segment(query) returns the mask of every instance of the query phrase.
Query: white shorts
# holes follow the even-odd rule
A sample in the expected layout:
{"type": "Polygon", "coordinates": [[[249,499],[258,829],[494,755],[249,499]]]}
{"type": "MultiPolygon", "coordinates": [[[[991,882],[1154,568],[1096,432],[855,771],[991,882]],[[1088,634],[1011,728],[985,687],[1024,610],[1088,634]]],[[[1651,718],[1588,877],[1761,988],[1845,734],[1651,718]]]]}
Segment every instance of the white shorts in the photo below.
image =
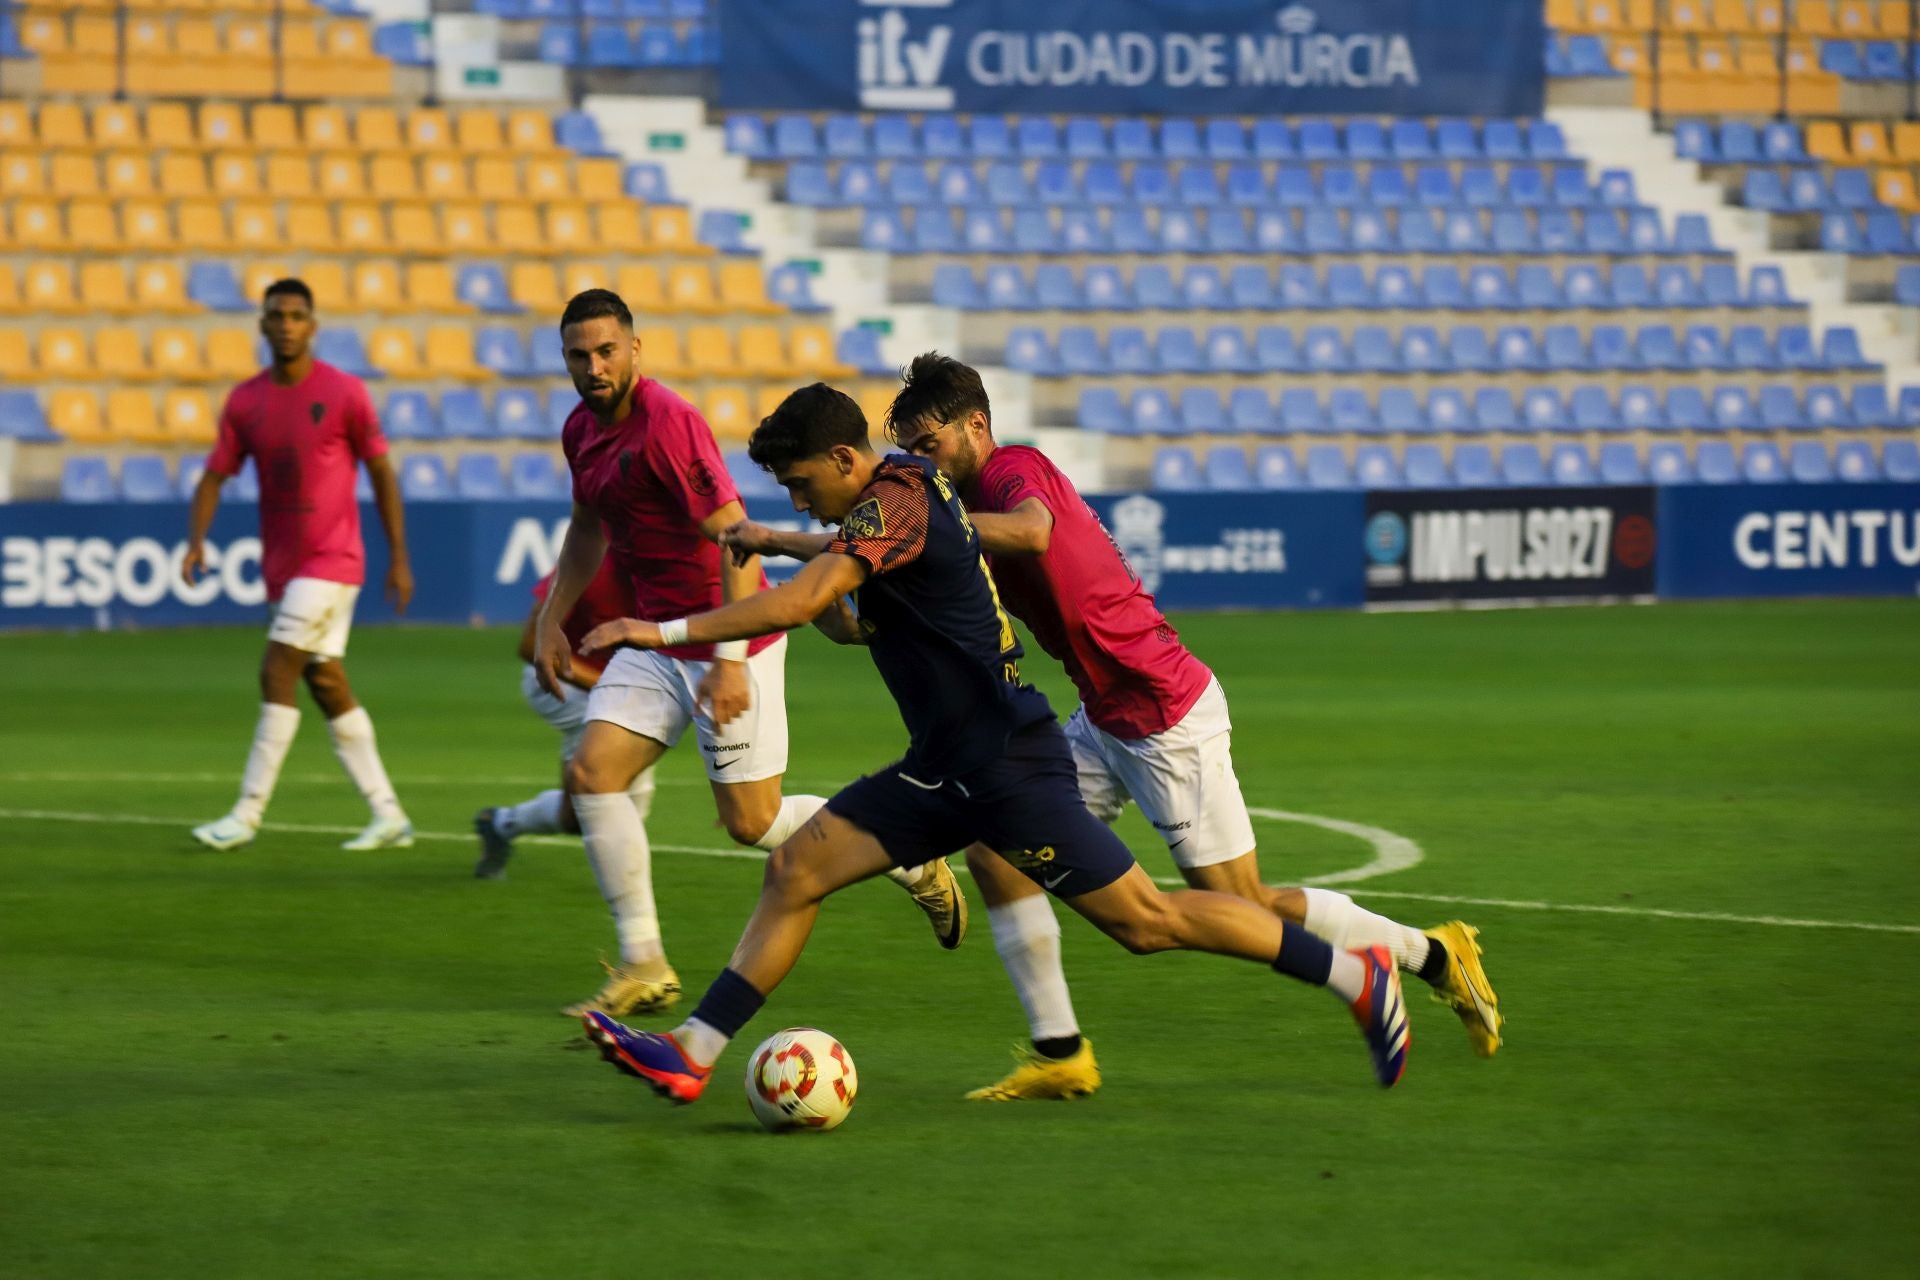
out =
{"type": "Polygon", "coordinates": [[[289,581],[271,616],[268,639],[311,654],[315,662],[342,658],[345,654],[359,587],[317,578],[299,577],[289,581]]]}
{"type": "Polygon", "coordinates": [[[1135,740],[1116,739],[1089,721],[1084,706],[1078,707],[1065,728],[1076,762],[1080,792],[1088,808],[1103,821],[1113,822],[1131,798],[1164,838],[1177,865],[1192,869],[1232,860],[1255,850],[1254,833],[1232,764],[1230,718],[1223,689],[1216,678],[1180,722],[1158,734],[1135,740]]]}
{"type": "Polygon", "coordinates": [[[521,688],[524,700],[535,713],[561,735],[561,760],[563,764],[570,761],[578,747],[586,726],[589,691],[569,688],[566,699],[557,698],[541,687],[534,666],[523,666],[521,688]]]}
{"type": "Polygon", "coordinates": [[[696,690],[711,663],[670,658],[653,651],[618,649],[587,700],[586,719],[608,722],[673,747],[689,725],[693,725],[709,779],[724,784],[757,781],[786,773],[789,742],[784,697],[784,661],[787,641],[783,637],[746,661],[751,700],[748,710],[718,731],[696,701],[696,690]]]}

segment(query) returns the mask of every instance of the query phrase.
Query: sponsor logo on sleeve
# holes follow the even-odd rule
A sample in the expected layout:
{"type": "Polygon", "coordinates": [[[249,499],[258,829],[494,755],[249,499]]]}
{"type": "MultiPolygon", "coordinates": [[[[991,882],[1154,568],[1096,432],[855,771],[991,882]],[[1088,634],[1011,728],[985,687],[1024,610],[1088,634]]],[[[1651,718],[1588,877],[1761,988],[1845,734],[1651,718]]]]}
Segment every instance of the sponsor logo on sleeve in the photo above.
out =
{"type": "Polygon", "coordinates": [[[870,498],[855,506],[843,520],[841,528],[843,537],[848,540],[868,539],[883,536],[885,532],[884,516],[877,498],[870,498]]]}

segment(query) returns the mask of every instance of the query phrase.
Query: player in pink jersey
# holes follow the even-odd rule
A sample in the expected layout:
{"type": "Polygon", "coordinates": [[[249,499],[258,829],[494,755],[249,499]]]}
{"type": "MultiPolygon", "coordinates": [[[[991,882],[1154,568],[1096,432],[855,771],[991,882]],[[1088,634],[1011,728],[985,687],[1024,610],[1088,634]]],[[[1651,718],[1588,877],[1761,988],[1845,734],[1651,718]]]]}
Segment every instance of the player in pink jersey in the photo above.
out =
{"type": "MultiPolygon", "coordinates": [[[[1401,965],[1429,980],[1466,1023],[1477,1051],[1489,1055],[1499,1046],[1497,1000],[1479,964],[1475,930],[1454,921],[1427,934],[1362,909],[1345,895],[1326,890],[1266,887],[1259,876],[1253,831],[1232,765],[1230,720],[1224,693],[1211,671],[1187,650],[1124,560],[1105,528],[1063,474],[1037,450],[993,441],[988,398],[974,369],[931,352],[914,360],[888,415],[887,432],[903,448],[932,460],[955,481],[989,557],[1002,603],[1067,670],[1083,700],[1067,725],[1083,798],[1095,815],[1112,822],[1131,798],[1163,837],[1189,885],[1248,898],[1342,948],[1387,945],[1401,965]]],[[[1080,1035],[1061,966],[1058,922],[1034,884],[982,845],[968,850],[968,864],[987,902],[994,941],[1030,1019],[1033,1048],[1009,1077],[968,1096],[983,1100],[1083,1096],[1098,1087],[1099,1074],[1089,1043],[1080,1035]]],[[[728,534],[728,543],[776,553],[793,537],[754,528],[728,534]]]]}
{"type": "Polygon", "coordinates": [[[327,718],[336,755],[371,808],[371,824],[342,847],[355,850],[410,846],[414,835],[380,760],[371,719],[352,693],[342,661],[365,568],[355,488],[357,466],[365,463],[389,545],[388,598],[403,612],[413,592],[398,483],[366,389],[358,379],[314,358],[310,347],[317,327],[311,290],[300,280],[288,279],[267,286],[260,325],[273,357],[269,368],[235,388],[221,413],[216,444],[190,502],[188,547],[181,573],[190,584],[207,568],[204,539],[218,505],[221,486],[252,456],[259,475],[263,576],[274,609],[259,677],[263,701],[237,802],[228,815],[193,829],[194,838],[213,849],[232,849],[254,839],[300,720],[296,691],[302,678],[327,718]]]}
{"type": "MultiPolygon", "coordinates": [[[[784,699],[784,635],[722,645],[682,645],[655,651],[620,648],[586,697],[586,730],[567,767],[567,789],[601,888],[615,919],[622,959],[598,994],[565,1010],[574,1017],[595,1010],[615,1016],[661,1010],[678,1001],[679,983],[665,956],[651,882],[650,845],[629,789],[691,726],[702,754],[721,823],[736,842],[768,850],[778,847],[826,802],[821,797],[781,795],[789,748],[784,699]]],[[[757,559],[721,557],[719,532],[744,518],[744,509],[703,416],[680,396],[638,373],[639,351],[630,311],[616,293],[596,288],[573,297],[559,323],[565,359],[582,401],[564,424],[562,442],[573,476],[573,515],[537,626],[534,668],[545,691],[564,700],[573,650],[561,624],[609,554],[631,588],[638,617],[656,622],[680,618],[750,596],[766,584],[757,559]]],[[[957,947],[965,928],[965,900],[945,866],[896,875],[927,914],[943,947],[957,947]]]]}

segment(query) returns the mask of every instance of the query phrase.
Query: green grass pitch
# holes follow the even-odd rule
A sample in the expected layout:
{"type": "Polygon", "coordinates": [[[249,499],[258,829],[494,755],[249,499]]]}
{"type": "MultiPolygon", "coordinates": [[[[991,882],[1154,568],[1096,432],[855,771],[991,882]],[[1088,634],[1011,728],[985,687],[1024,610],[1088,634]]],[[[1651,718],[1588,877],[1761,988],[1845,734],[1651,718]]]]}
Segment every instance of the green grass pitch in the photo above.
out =
{"type": "MultiPolygon", "coordinates": [[[[1147,1276],[1910,1276],[1920,1239],[1920,1069],[1920,606],[1890,601],[1387,615],[1192,616],[1178,622],[1230,691],[1238,767],[1250,804],[1368,823],[1418,842],[1420,865],[1355,887],[1366,904],[1421,924],[1458,914],[1479,925],[1510,1025],[1498,1058],[1473,1059],[1455,1019],[1410,985],[1416,1042],[1403,1086],[1380,1092],[1343,1009],[1258,967],[1187,955],[1134,959],[1065,916],[1068,974],[1108,1083],[1084,1103],[983,1106],[960,1095],[999,1074],[1024,1027],[979,913],[966,946],[946,955],[895,889],[865,884],[830,902],[803,963],[747,1036],[814,1023],[848,1043],[863,1081],[854,1117],[832,1135],[766,1136],[749,1117],[738,1046],[700,1106],[672,1110],[583,1051],[556,1007],[592,989],[611,932],[577,846],[523,845],[504,883],[471,880],[470,814],[481,804],[522,800],[553,774],[554,739],[520,704],[509,632],[362,629],[348,663],[404,800],[426,837],[409,852],[342,854],[339,834],[365,820],[310,707],[263,837],[243,852],[197,852],[185,830],[229,805],[253,721],[255,630],[0,638],[0,1277],[1147,1276]]],[[[693,996],[724,960],[757,890],[755,861],[685,852],[725,847],[691,751],[670,755],[652,824],[666,942],[693,996]]],[[[805,635],[791,653],[792,789],[823,792],[894,755],[904,735],[867,659],[805,635]]],[[[1365,843],[1317,826],[1260,821],[1266,876],[1285,882],[1366,863],[1365,843]]],[[[1171,866],[1131,814],[1121,830],[1158,875],[1171,866]]],[[[1065,680],[1039,655],[1027,665],[1062,706],[1065,680]]]]}

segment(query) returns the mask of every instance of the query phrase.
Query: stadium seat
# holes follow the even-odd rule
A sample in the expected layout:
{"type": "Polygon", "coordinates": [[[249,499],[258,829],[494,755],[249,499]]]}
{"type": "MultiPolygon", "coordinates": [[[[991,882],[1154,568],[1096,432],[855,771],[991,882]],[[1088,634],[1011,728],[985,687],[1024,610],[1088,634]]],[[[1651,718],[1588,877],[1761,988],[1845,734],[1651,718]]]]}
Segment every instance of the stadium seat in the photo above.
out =
{"type": "Polygon", "coordinates": [[[1180,446],[1164,446],[1155,451],[1151,466],[1150,486],[1156,491],[1179,492],[1195,491],[1205,487],[1199,466],[1191,450],[1180,446]]]}
{"type": "Polygon", "coordinates": [[[1787,465],[1788,476],[1796,482],[1809,483],[1820,483],[1832,481],[1835,477],[1832,462],[1824,445],[1817,441],[1801,440],[1792,443],[1789,449],[1787,465]]]}
{"type": "Polygon", "coordinates": [[[498,501],[509,497],[507,478],[498,456],[492,452],[465,453],[456,460],[453,476],[453,495],[461,499],[471,501],[498,501]]]}
{"type": "Polygon", "coordinates": [[[1648,450],[1647,465],[1647,476],[1656,484],[1673,484],[1691,482],[1694,478],[1694,471],[1683,446],[1670,443],[1653,444],[1648,450]]]}
{"type": "Polygon", "coordinates": [[[1881,464],[1886,480],[1903,483],[1920,482],[1920,443],[1905,437],[1888,440],[1882,448],[1881,464]]]}
{"type": "Polygon", "coordinates": [[[144,503],[172,501],[174,495],[174,482],[165,456],[150,454],[127,455],[121,462],[119,490],[121,499],[128,502],[144,503]]]}
{"type": "Polygon", "coordinates": [[[1538,448],[1530,443],[1515,443],[1502,446],[1499,465],[1501,480],[1505,485],[1535,487],[1547,484],[1549,478],[1538,448]]]}
{"type": "Polygon", "coordinates": [[[435,438],[440,435],[439,421],[428,396],[423,392],[415,390],[397,390],[389,393],[380,415],[382,429],[390,438],[398,440],[419,440],[435,438]]]}
{"type": "Polygon", "coordinates": [[[1205,460],[1204,473],[1206,487],[1218,491],[1241,491],[1255,489],[1256,483],[1245,450],[1238,445],[1219,445],[1208,449],[1205,460]]]}
{"type": "Polygon", "coordinates": [[[1747,443],[1740,456],[1740,473],[1746,481],[1756,483],[1779,482],[1788,478],[1785,463],[1774,443],[1761,441],[1747,443]]]}
{"type": "Polygon", "coordinates": [[[109,464],[105,457],[94,455],[70,455],[63,462],[60,483],[60,498],[64,502],[98,504],[114,501],[118,496],[109,464]]]}
{"type": "Polygon", "coordinates": [[[1354,470],[1356,481],[1361,488],[1372,490],[1396,489],[1405,487],[1405,480],[1391,450],[1382,445],[1364,445],[1357,449],[1354,456],[1354,470]]]}
{"type": "Polygon", "coordinates": [[[445,501],[455,496],[442,458],[429,454],[416,454],[406,457],[400,464],[399,477],[402,496],[408,501],[445,501]]]}
{"type": "Polygon", "coordinates": [[[1430,444],[1410,444],[1403,453],[1404,476],[1408,487],[1419,489],[1439,489],[1452,487],[1453,480],[1438,446],[1430,444]]]}
{"type": "Polygon", "coordinates": [[[1495,469],[1492,452],[1486,445],[1474,443],[1458,445],[1452,452],[1451,463],[1455,480],[1459,486],[1467,488],[1485,488],[1496,487],[1503,482],[1495,469]]]}
{"type": "MultiPolygon", "coordinates": [[[[560,468],[550,452],[533,453],[516,453],[510,460],[507,475],[509,494],[516,499],[544,501],[567,501],[572,488],[569,478],[560,468]]],[[[755,466],[751,471],[760,473],[755,466]]]]}
{"type": "Polygon", "coordinates": [[[1337,445],[1311,445],[1307,452],[1305,474],[1307,486],[1318,489],[1345,489],[1355,487],[1354,477],[1349,469],[1345,455],[1337,445]]]}
{"type": "Polygon", "coordinates": [[[1253,480],[1256,488],[1264,490],[1285,490],[1299,487],[1301,479],[1292,451],[1282,446],[1267,445],[1256,448],[1253,465],[1253,480]]]}

